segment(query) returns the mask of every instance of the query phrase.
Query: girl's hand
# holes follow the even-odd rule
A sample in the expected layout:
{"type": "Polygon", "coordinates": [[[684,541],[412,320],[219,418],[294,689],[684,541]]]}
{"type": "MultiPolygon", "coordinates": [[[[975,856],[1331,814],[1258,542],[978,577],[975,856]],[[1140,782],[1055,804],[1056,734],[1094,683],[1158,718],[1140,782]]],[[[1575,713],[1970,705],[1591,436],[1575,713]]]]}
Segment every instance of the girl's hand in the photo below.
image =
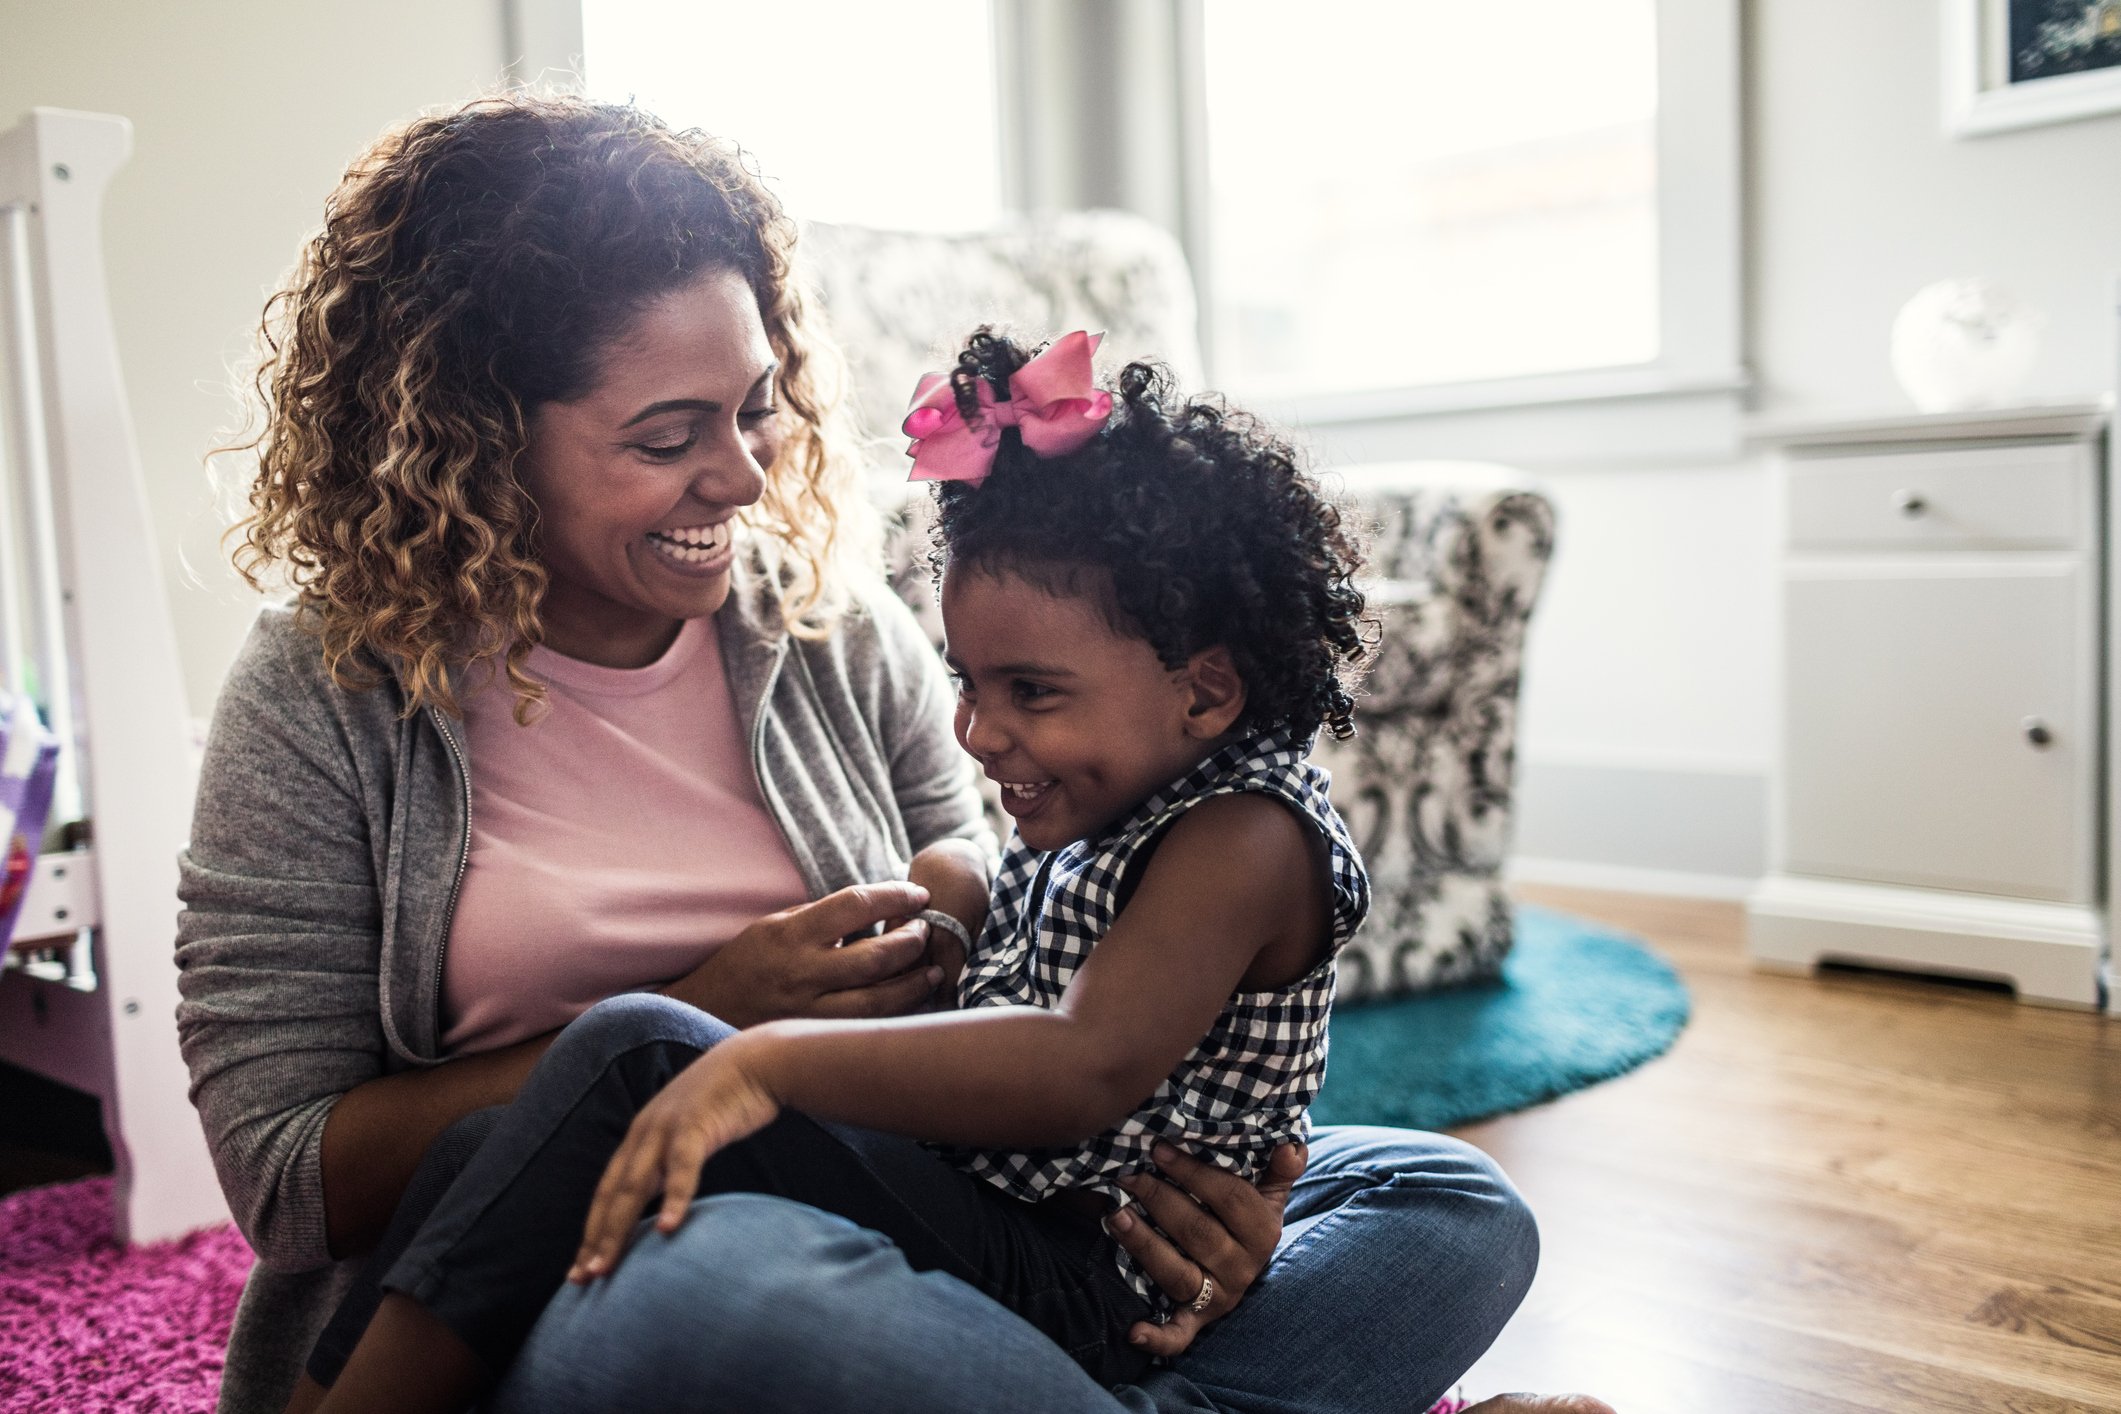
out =
{"type": "Polygon", "coordinates": [[[1163,1177],[1140,1173],[1120,1182],[1144,1207],[1156,1228],[1124,1209],[1107,1220],[1106,1228],[1180,1308],[1167,1323],[1138,1322],[1130,1331],[1130,1341],[1138,1348],[1165,1359],[1181,1354],[1207,1325],[1233,1309],[1273,1255],[1281,1233],[1284,1210],[1291,1188],[1307,1166],[1307,1148],[1293,1144],[1277,1148],[1257,1185],[1160,1143],[1152,1154],[1163,1177]],[[1203,1312],[1188,1309],[1201,1292],[1203,1276],[1212,1278],[1216,1290],[1203,1312]]]}
{"type": "Polygon", "coordinates": [[[567,1278],[582,1283],[611,1272],[623,1254],[624,1244],[650,1199],[660,1190],[663,1197],[656,1228],[667,1235],[681,1225],[696,1190],[702,1166],[715,1152],[762,1129],[779,1115],[781,1104],[749,1066],[742,1037],[733,1037],[701,1055],[640,1111],[607,1167],[591,1203],[582,1242],[567,1278]]]}
{"type": "Polygon", "coordinates": [[[924,961],[928,943],[925,926],[897,927],[879,936],[841,941],[882,921],[914,915],[929,904],[929,893],[917,885],[895,881],[846,887],[822,899],[762,918],[725,944],[694,971],[661,989],[667,994],[700,1008],[741,1029],[782,1017],[874,1017],[907,1014],[928,999],[942,980],[941,972],[924,961]]]}

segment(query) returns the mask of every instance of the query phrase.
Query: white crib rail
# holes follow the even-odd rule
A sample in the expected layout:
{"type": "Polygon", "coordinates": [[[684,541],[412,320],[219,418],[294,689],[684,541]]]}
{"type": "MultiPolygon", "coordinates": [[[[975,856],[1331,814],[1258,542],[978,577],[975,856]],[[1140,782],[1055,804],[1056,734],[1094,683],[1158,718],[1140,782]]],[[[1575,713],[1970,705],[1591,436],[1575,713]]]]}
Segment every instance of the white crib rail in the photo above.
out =
{"type": "Polygon", "coordinates": [[[193,779],[180,666],[116,353],[102,261],[101,201],[108,182],[131,152],[130,126],[122,118],[39,108],[0,138],[0,270],[4,270],[7,460],[0,519],[0,645],[11,677],[28,657],[36,664],[38,698],[61,742],[62,778],[53,821],[83,824],[89,847],[44,855],[18,925],[16,939],[85,937],[94,965],[53,981],[16,969],[0,973],[0,1058],[96,1094],[116,1159],[119,1238],[140,1242],[178,1234],[227,1216],[188,1094],[175,1034],[175,857],[188,835],[193,779]]]}

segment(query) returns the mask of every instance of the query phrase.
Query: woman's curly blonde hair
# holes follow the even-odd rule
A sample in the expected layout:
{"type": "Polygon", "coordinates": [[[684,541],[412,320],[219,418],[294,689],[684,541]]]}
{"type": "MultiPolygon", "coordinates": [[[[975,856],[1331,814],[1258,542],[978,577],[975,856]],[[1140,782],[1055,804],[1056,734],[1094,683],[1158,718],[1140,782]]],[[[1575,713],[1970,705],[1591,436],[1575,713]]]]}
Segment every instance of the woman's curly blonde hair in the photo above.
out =
{"type": "Polygon", "coordinates": [[[649,302],[712,271],[738,271],[752,287],[778,366],[775,392],[785,420],[782,449],[744,523],[782,583],[789,631],[818,638],[848,603],[849,577],[874,560],[875,522],[838,421],[839,366],[791,272],[795,227],[729,142],[669,127],[634,106],[516,93],[421,117],[386,135],[350,166],[289,280],[266,304],[256,385],[265,413],[258,434],[228,450],[257,452],[246,514],[231,528],[236,568],[253,587],[289,581],[337,683],[358,690],[387,675],[402,685],[408,713],[431,705],[456,714],[453,667],[501,657],[522,716],[543,692],[522,664],[542,635],[539,610],[549,579],[540,562],[538,511],[515,474],[535,407],[582,396],[594,383],[599,355],[649,302]]]}

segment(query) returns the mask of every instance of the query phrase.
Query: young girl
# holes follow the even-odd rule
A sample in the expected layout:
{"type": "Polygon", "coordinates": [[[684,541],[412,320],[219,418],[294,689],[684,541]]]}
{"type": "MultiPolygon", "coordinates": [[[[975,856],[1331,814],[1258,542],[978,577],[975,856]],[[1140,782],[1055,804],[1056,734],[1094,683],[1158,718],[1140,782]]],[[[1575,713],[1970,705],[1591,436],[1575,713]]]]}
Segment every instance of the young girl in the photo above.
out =
{"type": "MultiPolygon", "coordinates": [[[[957,975],[958,1010],[887,1021],[782,1021],[712,1034],[570,1081],[564,1032],[497,1133],[380,1279],[388,1298],[352,1298],[310,1365],[333,1409],[459,1407],[505,1366],[560,1279],[605,1275],[658,1191],[660,1231],[674,1231],[700,1192],[762,1191],[822,1206],[892,1238],[912,1265],[968,1280],[1042,1329],[1105,1384],[1133,1378],[1149,1358],[1127,1340],[1135,1322],[1169,1316],[1172,1305],[1099,1226],[1161,1144],[1197,1153],[1250,1178],[1278,1145],[1301,1137],[1322,1076],[1336,953],[1364,918],[1369,888],[1356,850],[1305,750],[1321,725],[1345,734],[1365,626],[1352,545],[1282,439],[1216,402],[1175,400],[1167,373],[1139,363],[1122,371],[1116,398],[1091,384],[1092,338],[1073,333],[1036,357],[982,329],[949,375],[924,379],[908,419],[917,479],[938,479],[937,560],[960,742],[998,786],[1016,829],[987,903],[955,857],[918,859],[938,965],[957,975]],[[331,1348],[367,1325],[341,1374],[331,1348]]],[[[1217,1293],[1205,1277],[1192,1309],[1205,1311],[1217,1293]]]]}

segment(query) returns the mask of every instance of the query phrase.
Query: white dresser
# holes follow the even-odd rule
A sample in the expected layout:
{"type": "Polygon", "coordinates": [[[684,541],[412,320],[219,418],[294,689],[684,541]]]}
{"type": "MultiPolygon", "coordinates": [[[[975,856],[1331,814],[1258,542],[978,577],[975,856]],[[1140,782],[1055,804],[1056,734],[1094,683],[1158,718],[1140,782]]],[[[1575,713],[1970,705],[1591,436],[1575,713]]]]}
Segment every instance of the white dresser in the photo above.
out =
{"type": "Polygon", "coordinates": [[[1761,966],[1798,970],[1832,959],[2009,980],[2022,1000],[2082,1008],[2099,1005],[2105,891],[2106,723],[2104,717],[2106,412],[2090,406],[1778,426],[1759,431],[1779,462],[1782,516],[1781,750],[1773,797],[1771,872],[1748,902],[1750,951],[1761,966]]]}

